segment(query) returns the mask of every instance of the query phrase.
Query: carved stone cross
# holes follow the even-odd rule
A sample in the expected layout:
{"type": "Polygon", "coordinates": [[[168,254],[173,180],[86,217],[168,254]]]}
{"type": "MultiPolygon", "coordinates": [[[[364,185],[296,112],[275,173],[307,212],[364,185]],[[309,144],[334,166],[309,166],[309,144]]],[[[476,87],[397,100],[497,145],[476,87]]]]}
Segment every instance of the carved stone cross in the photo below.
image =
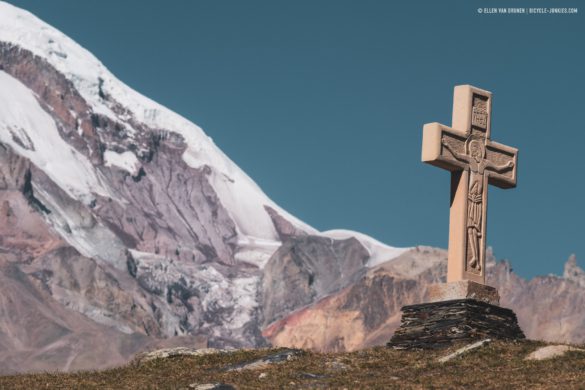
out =
{"type": "Polygon", "coordinates": [[[422,161],[451,171],[451,195],[447,282],[467,280],[485,284],[485,256],[487,203],[488,183],[503,188],[512,188],[516,186],[518,149],[490,141],[492,93],[467,85],[455,86],[452,121],[452,128],[438,123],[424,124],[423,136],[422,161]]]}

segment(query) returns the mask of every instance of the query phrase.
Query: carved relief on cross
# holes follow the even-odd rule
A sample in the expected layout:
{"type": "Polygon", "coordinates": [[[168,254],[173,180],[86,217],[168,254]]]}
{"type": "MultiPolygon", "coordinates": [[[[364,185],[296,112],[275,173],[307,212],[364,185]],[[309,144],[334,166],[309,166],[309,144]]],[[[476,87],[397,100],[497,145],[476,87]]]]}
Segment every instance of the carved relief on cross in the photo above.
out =
{"type": "Polygon", "coordinates": [[[423,134],[422,161],[451,171],[451,198],[447,281],[471,280],[485,285],[485,259],[487,203],[488,183],[503,188],[512,188],[516,186],[518,149],[490,141],[492,93],[467,85],[455,87],[451,128],[436,122],[424,125],[423,134]]]}

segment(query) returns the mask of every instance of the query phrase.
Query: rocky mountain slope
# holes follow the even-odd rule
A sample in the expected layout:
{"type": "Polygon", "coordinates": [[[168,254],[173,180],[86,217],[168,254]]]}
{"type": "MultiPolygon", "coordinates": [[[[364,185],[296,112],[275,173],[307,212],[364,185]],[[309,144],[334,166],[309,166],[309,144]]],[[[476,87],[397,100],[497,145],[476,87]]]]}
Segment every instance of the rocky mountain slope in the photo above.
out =
{"type": "MultiPolygon", "coordinates": [[[[125,362],[138,351],[157,346],[192,345],[223,347],[249,347],[267,345],[300,345],[323,349],[353,349],[386,341],[398,320],[400,305],[424,298],[425,285],[444,278],[444,252],[433,248],[395,249],[356,232],[339,230],[320,233],[279,207],[194,124],[136,92],[115,78],[94,56],[60,32],[25,11],[0,1],[0,371],[99,368],[125,362]]],[[[584,293],[583,271],[572,261],[564,278],[548,278],[523,281],[499,264],[493,274],[512,307],[518,307],[520,320],[530,337],[583,338],[584,323],[579,307],[584,293]],[[530,316],[541,293],[554,308],[549,315],[530,316]],[[556,315],[563,315],[562,331],[556,315]]]]}
{"type": "MultiPolygon", "coordinates": [[[[328,252],[330,262],[341,256],[354,263],[353,257],[339,252],[351,248],[352,253],[360,253],[359,265],[362,269],[369,260],[390,259],[402,252],[362,235],[345,232],[319,233],[274,204],[242,170],[220,151],[198,126],[139,94],[120,82],[92,55],[69,38],[25,11],[0,1],[0,100],[1,220],[0,264],[5,280],[0,308],[0,355],[2,370],[98,367],[121,362],[148,345],[182,337],[185,343],[194,338],[212,346],[254,346],[266,343],[261,334],[261,282],[266,264],[288,236],[306,235],[307,241],[296,246],[302,250],[328,252]]],[[[334,286],[324,286],[323,292],[333,292],[334,286]]]]}
{"type": "MultiPolygon", "coordinates": [[[[299,307],[264,327],[263,335],[272,345],[313,349],[323,351],[345,351],[380,345],[388,341],[400,322],[402,305],[425,302],[428,285],[446,280],[447,254],[445,250],[427,247],[418,247],[406,252],[397,258],[363,272],[359,279],[337,292],[315,300],[312,304],[299,307]]],[[[490,250],[487,259],[487,282],[498,288],[501,298],[501,305],[513,309],[518,317],[520,326],[528,338],[540,340],[583,344],[585,338],[585,304],[584,271],[577,265],[575,255],[567,261],[563,277],[552,275],[526,280],[514,274],[508,261],[497,261],[490,250]]]]}

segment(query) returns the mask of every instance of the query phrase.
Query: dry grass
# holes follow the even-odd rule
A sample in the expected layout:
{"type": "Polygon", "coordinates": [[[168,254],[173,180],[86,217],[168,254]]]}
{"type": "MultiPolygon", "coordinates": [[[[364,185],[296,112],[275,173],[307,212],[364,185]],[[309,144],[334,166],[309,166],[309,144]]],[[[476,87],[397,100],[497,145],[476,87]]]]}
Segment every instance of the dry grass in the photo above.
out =
{"type": "Polygon", "coordinates": [[[308,352],[292,361],[271,365],[268,369],[227,372],[223,369],[229,365],[249,361],[269,354],[275,350],[257,350],[193,357],[180,357],[157,360],[141,364],[132,364],[114,369],[96,372],[60,373],[43,373],[0,377],[0,388],[15,388],[38,389],[42,388],[157,389],[173,389],[188,388],[189,384],[215,383],[219,382],[229,384],[239,389],[306,388],[345,388],[349,389],[378,388],[475,388],[490,389],[549,388],[553,389],[585,388],[585,352],[569,352],[565,356],[544,361],[525,361],[523,357],[545,343],[526,341],[522,342],[494,342],[445,364],[438,363],[436,359],[453,351],[458,347],[437,351],[397,351],[382,347],[349,353],[320,354],[308,352]],[[262,372],[266,374],[263,378],[259,377],[262,372]]]}

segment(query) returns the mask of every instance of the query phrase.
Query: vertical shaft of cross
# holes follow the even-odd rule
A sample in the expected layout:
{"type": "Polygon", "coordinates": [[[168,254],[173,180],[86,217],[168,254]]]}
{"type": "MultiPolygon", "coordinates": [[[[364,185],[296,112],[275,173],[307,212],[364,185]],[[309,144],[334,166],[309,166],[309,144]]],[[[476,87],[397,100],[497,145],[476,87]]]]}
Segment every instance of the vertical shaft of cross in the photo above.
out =
{"type": "MultiPolygon", "coordinates": [[[[479,169],[471,169],[471,161],[467,161],[467,169],[451,172],[450,226],[449,237],[449,258],[447,282],[466,279],[485,284],[485,251],[487,204],[487,185],[485,178],[485,172],[479,172],[479,169]],[[474,183],[477,188],[472,191],[474,183]]],[[[465,154],[470,156],[469,143],[474,142],[485,145],[489,137],[491,118],[491,93],[478,89],[472,90],[464,86],[455,87],[454,96],[452,122],[454,128],[464,131],[466,137],[465,154]]]]}
{"type": "Polygon", "coordinates": [[[451,171],[450,227],[449,231],[448,282],[463,280],[471,280],[485,285],[485,260],[487,205],[487,194],[488,184],[493,184],[503,188],[513,188],[516,184],[517,149],[490,141],[491,113],[491,93],[468,85],[455,87],[453,109],[452,128],[435,123],[425,125],[423,131],[423,144],[422,161],[451,171]]]}

